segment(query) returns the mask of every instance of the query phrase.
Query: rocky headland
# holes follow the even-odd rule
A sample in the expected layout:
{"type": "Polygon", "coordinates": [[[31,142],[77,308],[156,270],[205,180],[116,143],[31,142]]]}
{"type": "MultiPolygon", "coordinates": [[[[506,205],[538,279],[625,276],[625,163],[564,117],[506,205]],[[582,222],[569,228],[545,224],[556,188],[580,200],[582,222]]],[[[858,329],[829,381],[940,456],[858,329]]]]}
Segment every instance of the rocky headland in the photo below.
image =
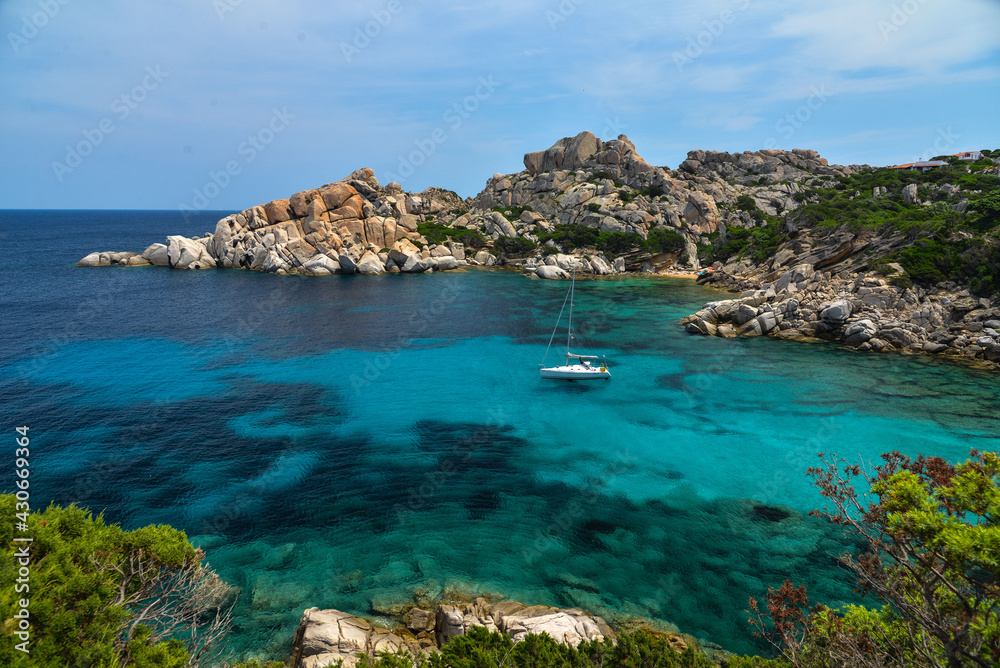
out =
{"type": "Polygon", "coordinates": [[[571,271],[596,275],[703,270],[699,280],[739,295],[711,302],[681,322],[692,333],[722,336],[770,336],[793,340],[820,339],[839,342],[862,351],[908,351],[971,358],[991,366],[1000,361],[1000,311],[991,299],[1000,289],[1000,246],[994,232],[1000,221],[1000,151],[969,166],[954,158],[948,168],[926,174],[859,165],[832,166],[814,150],[691,151],[677,169],[654,166],[643,159],[626,135],[607,141],[587,132],[561,139],[547,150],[524,154],[524,171],[493,175],[477,197],[464,199],[438,187],[411,194],[394,182],[381,186],[371,169],[361,168],[344,179],[225,216],[212,232],[196,238],[173,236],[140,252],[92,252],[77,263],[84,266],[165,266],[177,269],[235,268],[298,275],[421,273],[476,266],[513,268],[543,279],[567,279],[571,271]]]}
{"type": "Polygon", "coordinates": [[[720,209],[748,192],[766,202],[777,201],[793,209],[794,180],[813,172],[843,177],[859,167],[831,167],[814,151],[765,151],[734,155],[739,169],[753,169],[767,183],[750,185],[704,176],[704,168],[727,174],[726,163],[712,164],[715,153],[694,150],[677,171],[654,166],[643,160],[625,134],[607,142],[587,132],[561,139],[549,149],[524,155],[525,170],[510,175],[495,174],[477,197],[464,199],[438,187],[411,194],[394,182],[381,187],[371,169],[363,168],[336,182],[243,210],[219,220],[214,231],[193,239],[174,235],[140,252],[92,252],[77,263],[82,266],[166,266],[178,269],[239,268],[282,274],[327,275],[337,273],[378,274],[388,272],[414,273],[455,269],[469,265],[514,267],[543,278],[565,278],[569,269],[601,275],[627,272],[655,272],[674,267],[699,268],[698,249],[723,227],[742,227],[753,221],[720,209]]]}
{"type": "Polygon", "coordinates": [[[862,352],[907,352],[949,356],[996,368],[1000,359],[1000,309],[995,296],[1000,283],[1000,244],[996,235],[1000,207],[999,160],[993,159],[976,171],[955,161],[954,168],[931,174],[895,173],[891,169],[867,170],[832,184],[807,180],[808,186],[800,190],[799,203],[779,217],[767,213],[757,197],[737,203],[747,215],[758,221],[740,253],[725,254],[725,242],[713,247],[725,259],[698,277],[699,283],[719,286],[739,296],[706,303],[701,310],[681,320],[688,332],[725,337],[771,336],[789,340],[817,339],[837,342],[862,352]],[[864,192],[853,188],[896,181],[898,188],[875,185],[864,192]]]}

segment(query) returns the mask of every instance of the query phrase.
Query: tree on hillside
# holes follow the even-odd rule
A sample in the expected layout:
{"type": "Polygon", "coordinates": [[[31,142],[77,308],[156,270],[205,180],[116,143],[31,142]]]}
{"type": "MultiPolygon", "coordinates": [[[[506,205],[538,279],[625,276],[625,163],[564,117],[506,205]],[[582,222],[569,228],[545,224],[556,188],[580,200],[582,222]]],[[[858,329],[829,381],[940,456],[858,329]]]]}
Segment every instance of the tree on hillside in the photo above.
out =
{"type": "Polygon", "coordinates": [[[769,589],[765,609],[751,598],[752,623],[796,666],[1000,666],[1000,455],[973,451],[970,459],[954,467],[937,457],[910,459],[897,452],[885,454],[881,465],[867,468],[832,457],[823,457],[824,466],[809,469],[809,474],[833,509],[814,513],[827,518],[863,540],[866,547],[862,554],[842,556],[842,563],[857,575],[862,592],[874,594],[884,605],[875,611],[854,605],[837,612],[821,606],[810,608],[805,590],[787,582],[777,590],[769,589]]]}
{"type": "Polygon", "coordinates": [[[973,203],[969,208],[980,214],[980,220],[978,221],[977,228],[983,230],[991,229],[1000,223],[1000,190],[997,190],[973,203]]]}
{"type": "Polygon", "coordinates": [[[0,504],[5,521],[0,526],[0,535],[5,553],[0,564],[0,615],[7,621],[2,629],[6,641],[0,645],[0,666],[123,668],[127,667],[184,668],[210,665],[228,630],[234,599],[231,589],[202,561],[203,554],[191,545],[184,533],[164,524],[126,531],[73,505],[64,508],[51,506],[43,512],[27,514],[27,531],[14,532],[16,513],[24,513],[25,504],[11,495],[1,495],[0,504]],[[15,648],[14,626],[10,623],[22,608],[21,600],[26,600],[30,630],[29,655],[15,648]],[[28,589],[14,592],[20,568],[14,554],[26,544],[14,542],[14,537],[31,536],[28,589]]]}

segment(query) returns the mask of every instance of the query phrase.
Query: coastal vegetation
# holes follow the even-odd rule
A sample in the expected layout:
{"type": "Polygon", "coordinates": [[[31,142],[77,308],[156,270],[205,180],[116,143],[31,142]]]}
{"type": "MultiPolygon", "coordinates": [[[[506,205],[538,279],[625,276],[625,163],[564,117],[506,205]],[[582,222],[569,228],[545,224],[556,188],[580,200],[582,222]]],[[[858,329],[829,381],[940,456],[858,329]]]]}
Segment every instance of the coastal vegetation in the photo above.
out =
{"type": "Polygon", "coordinates": [[[735,209],[749,213],[753,226],[728,228],[725,235],[712,234],[712,247],[698,253],[705,261],[724,262],[734,259],[747,259],[759,264],[773,257],[782,243],[809,229],[818,236],[843,232],[874,234],[887,241],[870,258],[871,268],[883,272],[891,261],[900,264],[906,275],[896,277],[897,284],[930,286],[942,281],[954,281],[968,285],[973,295],[990,296],[1000,293],[1000,176],[982,173],[983,168],[994,165],[988,157],[970,165],[951,157],[947,166],[923,172],[883,168],[861,170],[835,179],[807,178],[793,197],[802,206],[779,215],[769,215],[761,211],[755,199],[745,194],[737,198],[735,209]]]}
{"type": "Polygon", "coordinates": [[[23,512],[24,504],[10,494],[0,496],[0,508],[6,521],[0,531],[4,554],[0,566],[0,582],[4,583],[0,603],[4,641],[0,646],[0,666],[43,668],[87,667],[98,668],[189,668],[212,665],[229,628],[234,597],[232,589],[217,577],[181,531],[166,525],[148,526],[128,532],[74,505],[59,507],[53,505],[41,512],[23,512]],[[22,626],[16,616],[27,610],[27,653],[14,648],[22,639],[14,635],[22,626]],[[32,543],[15,542],[14,518],[20,512],[27,529],[17,536],[30,535],[32,543]],[[27,547],[28,577],[24,577],[14,553],[27,547]],[[15,580],[22,581],[15,592],[15,580]]]}
{"type": "Polygon", "coordinates": [[[953,466],[938,457],[908,458],[895,451],[882,456],[883,464],[869,467],[829,456],[808,472],[831,508],[814,513],[844,527],[867,547],[861,554],[842,556],[841,563],[856,576],[860,589],[877,597],[883,605],[877,610],[853,605],[837,611],[821,605],[810,607],[806,590],[787,581],[778,589],[769,589],[765,606],[751,598],[752,622],[794,666],[917,666],[946,667],[1000,666],[1000,454],[974,451],[968,460],[953,466]]]}
{"type": "Polygon", "coordinates": [[[444,244],[450,241],[461,243],[470,248],[484,248],[487,243],[486,237],[480,232],[474,229],[456,228],[434,221],[418,223],[418,232],[431,244],[444,244]]]}
{"type": "MultiPolygon", "coordinates": [[[[490,631],[483,627],[472,627],[466,635],[452,639],[440,652],[416,658],[404,652],[395,654],[383,653],[376,657],[362,656],[358,668],[713,668],[717,666],[703,653],[687,648],[680,651],[671,645],[663,635],[649,629],[642,629],[618,636],[617,641],[583,641],[576,647],[560,643],[543,634],[529,634],[524,641],[516,643],[506,634],[490,631]]],[[[764,659],[757,657],[731,657],[723,662],[723,668],[778,668],[787,665],[784,661],[764,659]]]]}
{"type": "Polygon", "coordinates": [[[664,228],[656,228],[650,231],[649,235],[645,238],[635,233],[616,231],[602,231],[601,229],[580,224],[559,224],[550,232],[542,232],[538,234],[539,241],[544,244],[549,241],[565,249],[588,248],[611,255],[642,251],[652,254],[679,251],[684,248],[684,237],[675,231],[664,228]]]}
{"type": "MultiPolygon", "coordinates": [[[[896,452],[884,454],[880,465],[853,464],[829,455],[807,472],[829,506],[813,513],[842,527],[864,547],[841,558],[842,565],[856,576],[860,591],[879,599],[881,607],[811,605],[806,590],[788,581],[768,591],[762,602],[750,598],[751,625],[782,654],[778,659],[709,655],[644,626],[611,639],[583,641],[575,648],[543,635],[531,635],[518,644],[507,635],[476,626],[435,652],[414,657],[406,653],[359,657],[360,668],[760,668],[833,666],[995,666],[1000,660],[1000,454],[974,451],[967,461],[952,465],[937,457],[908,458],[896,452]]],[[[31,667],[72,666],[179,668],[216,665],[229,627],[234,592],[212,572],[182,532],[163,524],[127,532],[72,504],[29,513],[26,524],[32,537],[30,589],[31,667]]],[[[0,567],[4,587],[0,609],[6,621],[3,634],[12,640],[17,602],[12,594],[17,573],[13,524],[8,523],[3,538],[7,553],[0,567]]],[[[29,665],[10,641],[0,647],[2,665],[29,665]]],[[[10,518],[17,514],[16,497],[4,494],[0,506],[10,518]]],[[[231,668],[284,668],[281,662],[233,664],[231,668]]]]}

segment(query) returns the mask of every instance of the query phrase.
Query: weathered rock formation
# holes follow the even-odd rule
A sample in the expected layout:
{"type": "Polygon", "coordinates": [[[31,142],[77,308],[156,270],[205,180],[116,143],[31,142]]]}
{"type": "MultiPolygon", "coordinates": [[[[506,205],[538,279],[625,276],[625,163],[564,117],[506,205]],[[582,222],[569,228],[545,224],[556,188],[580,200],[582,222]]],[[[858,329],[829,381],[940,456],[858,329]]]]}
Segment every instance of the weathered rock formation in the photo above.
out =
{"type": "MultiPolygon", "coordinates": [[[[892,260],[914,244],[919,232],[891,225],[861,227],[819,225],[808,216],[786,215],[805,203],[822,203],[814,188],[844,188],[843,182],[829,178],[846,176],[865,167],[831,167],[813,151],[796,150],[791,152],[771,151],[738,154],[692,151],[678,170],[717,185],[712,175],[726,178],[724,189],[758,183],[758,188],[745,192],[765,214],[784,214],[780,224],[780,243],[762,256],[746,254],[702,275],[699,280],[739,293],[739,297],[712,302],[682,321],[688,332],[722,336],[772,336],[785,339],[822,339],[841,343],[861,351],[905,351],[976,358],[991,366],[1000,360],[1000,340],[991,324],[1000,324],[1000,313],[991,300],[972,295],[967,287],[952,281],[916,286],[901,266],[892,260]]],[[[884,186],[872,188],[871,200],[890,198],[905,204],[944,207],[962,214],[970,200],[962,197],[961,183],[926,183],[920,197],[915,182],[892,193],[884,186]]],[[[740,216],[748,227],[755,227],[747,211],[731,211],[720,225],[716,247],[740,216]]],[[[956,230],[956,237],[969,238],[968,231],[956,230]]],[[[869,195],[845,193],[850,200],[869,195]]]]}
{"type": "Polygon", "coordinates": [[[615,634],[602,619],[576,609],[565,610],[546,606],[528,606],[512,601],[490,602],[482,597],[466,603],[441,603],[432,608],[413,607],[405,612],[404,627],[393,630],[376,626],[367,621],[336,610],[309,609],[304,612],[295,640],[293,664],[296,668],[321,668],[342,659],[346,667],[356,665],[358,654],[374,655],[382,651],[395,652],[402,650],[415,654],[435,650],[455,637],[463,635],[475,625],[508,634],[517,643],[530,633],[546,633],[558,642],[575,646],[583,640],[615,639],[615,634]]]}
{"type": "Polygon", "coordinates": [[[140,266],[150,264],[181,269],[240,268],[283,274],[379,273],[448,270],[470,265],[515,267],[542,278],[566,278],[573,270],[600,275],[633,271],[652,272],[682,266],[698,269],[697,248],[734,227],[754,227],[752,218],[730,206],[742,195],[750,195],[764,212],[789,211],[800,205],[794,197],[800,180],[845,175],[858,168],[830,166],[812,150],[739,152],[692,151],[677,171],[647,163],[624,134],[607,142],[585,132],[559,140],[549,149],[524,155],[525,170],[515,174],[494,174],[478,197],[463,200],[450,191],[432,187],[420,193],[406,193],[395,182],[382,187],[370,169],[359,169],[345,179],[250,208],[220,220],[214,231],[199,238],[170,237],[140,253],[92,253],[77,263],[83,266],[140,266]],[[592,248],[542,241],[541,235],[555,231],[557,225],[578,225],[603,233],[622,233],[646,240],[658,228],[677,236],[683,242],[663,253],[636,249],[611,256],[592,248]],[[424,222],[455,230],[454,237],[476,240],[474,249],[454,241],[432,244],[417,229],[424,222]]]}
{"type": "Polygon", "coordinates": [[[180,269],[243,268],[281,274],[327,275],[337,273],[381,274],[387,272],[420,272],[455,269],[468,264],[461,244],[442,246],[430,244],[417,232],[418,221],[431,213],[462,204],[456,195],[433,188],[427,197],[405,194],[396,183],[381,188],[371,169],[358,169],[345,179],[311,190],[296,193],[287,199],[275,200],[226,217],[217,223],[214,233],[191,239],[179,236],[168,237],[166,244],[154,243],[142,253],[92,253],[77,263],[82,266],[128,266],[157,265],[180,269]]]}
{"type": "MultiPolygon", "coordinates": [[[[736,298],[707,303],[702,309],[680,321],[688,332],[726,337],[767,335],[789,340],[819,339],[839,342],[861,351],[887,352],[892,351],[918,352],[977,359],[995,367],[1000,358],[1000,311],[990,299],[973,297],[968,291],[953,283],[943,283],[932,289],[894,286],[891,277],[850,270],[852,254],[848,254],[821,271],[814,262],[801,262],[802,256],[789,257],[787,263],[795,265],[761,276],[760,268],[754,269],[744,262],[730,264],[699,279],[734,289],[747,288],[736,298]]],[[[839,256],[833,241],[825,253],[807,255],[809,259],[839,256]]]]}
{"type": "Polygon", "coordinates": [[[611,258],[588,248],[562,248],[550,241],[526,258],[503,259],[540,277],[563,277],[547,267],[557,267],[567,274],[574,267],[586,273],[652,272],[677,267],[699,268],[697,246],[711,243],[713,235],[725,235],[727,229],[755,227],[752,217],[732,206],[742,194],[752,197],[762,211],[773,214],[801,206],[794,196],[799,190],[798,181],[843,176],[862,168],[831,166],[814,151],[798,149],[792,152],[775,150],[731,154],[711,151],[692,151],[677,171],[648,164],[625,135],[606,142],[587,131],[571,138],[562,138],[547,150],[524,155],[525,170],[516,174],[495,174],[456,224],[482,229],[494,239],[511,235],[538,242],[540,233],[552,232],[557,225],[579,225],[602,232],[634,234],[646,240],[657,227],[682,236],[684,248],[665,253],[633,252],[611,258]],[[507,221],[497,209],[523,210],[518,218],[507,221]]]}

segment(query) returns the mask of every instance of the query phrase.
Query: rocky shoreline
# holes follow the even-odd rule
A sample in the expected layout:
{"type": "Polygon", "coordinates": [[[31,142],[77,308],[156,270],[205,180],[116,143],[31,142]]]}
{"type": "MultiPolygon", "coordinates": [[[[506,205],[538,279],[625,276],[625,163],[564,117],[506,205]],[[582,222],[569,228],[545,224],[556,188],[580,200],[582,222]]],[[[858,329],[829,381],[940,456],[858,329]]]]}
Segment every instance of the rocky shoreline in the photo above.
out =
{"type": "MultiPolygon", "coordinates": [[[[463,600],[423,601],[401,605],[391,625],[384,625],[334,609],[311,608],[304,611],[294,639],[291,665],[295,668],[321,668],[341,660],[349,668],[357,664],[359,654],[373,657],[380,652],[406,652],[415,656],[436,652],[453,638],[464,635],[475,626],[509,635],[515,643],[523,641],[528,634],[546,634],[559,643],[574,646],[585,640],[616,642],[617,634],[603,618],[576,608],[564,609],[540,605],[529,605],[496,597],[478,597],[463,600]]],[[[691,648],[719,661],[729,655],[719,648],[705,644],[684,633],[648,630],[665,639],[678,654],[691,648]]],[[[633,620],[633,626],[649,627],[633,620]]]]}
{"type": "MultiPolygon", "coordinates": [[[[558,140],[550,149],[525,154],[523,172],[493,175],[476,198],[464,198],[438,187],[411,194],[394,182],[381,186],[370,168],[361,168],[342,180],[225,216],[212,232],[196,238],[174,236],[136,252],[92,252],[77,263],[82,266],[162,266],[180,269],[238,268],[287,275],[418,273],[457,270],[471,266],[511,268],[541,279],[568,279],[572,272],[602,276],[621,274],[693,274],[702,268],[699,255],[709,257],[735,240],[776,235],[782,242],[762,255],[745,246],[728,262],[700,275],[699,281],[739,293],[739,297],[713,302],[681,321],[690,333],[724,336],[771,336],[784,339],[837,341],[862,352],[904,351],[956,357],[994,368],[1000,360],[1000,309],[959,283],[915,286],[900,265],[889,261],[914,241],[913,235],[885,226],[854,233],[847,224],[834,229],[803,221],[793,213],[872,169],[866,165],[837,166],[806,149],[743,152],[691,151],[675,171],[647,163],[624,134],[607,142],[587,132],[558,140]]],[[[901,202],[910,207],[947,209],[962,216],[978,192],[956,183],[938,183],[921,189],[912,183],[895,192],[873,187],[868,211],[901,202]]],[[[856,191],[849,199],[868,197],[856,191]]],[[[996,165],[982,173],[1000,172],[996,165]]]]}
{"type": "Polygon", "coordinates": [[[219,220],[214,231],[193,239],[174,235],[139,252],[91,252],[77,263],[81,266],[165,266],[177,269],[239,268],[278,274],[304,275],[414,273],[457,269],[466,266],[509,266],[541,278],[566,279],[572,270],[588,274],[657,273],[678,268],[699,269],[697,248],[722,228],[747,224],[740,215],[721,212],[719,205],[747,193],[794,208],[797,185],[779,182],[812,174],[844,175],[860,167],[832,167],[814,151],[764,151],[740,154],[697,151],[675,171],[645,162],[625,135],[607,142],[587,131],[558,141],[550,149],[524,155],[525,170],[513,175],[495,174],[477,197],[464,199],[440,187],[409,194],[394,182],[381,187],[371,168],[360,168],[344,179],[247,209],[219,220]],[[620,242],[598,249],[590,238],[578,245],[549,238],[560,226],[574,226],[620,242]],[[735,168],[757,170],[764,185],[731,184],[701,175],[702,166],[724,173],[735,168]],[[661,241],[655,248],[637,249],[633,242],[646,242],[652,237],[661,241]]]}
{"type": "Polygon", "coordinates": [[[991,299],[972,296],[969,291],[954,283],[944,283],[932,289],[893,286],[891,276],[832,268],[824,271],[807,262],[794,265],[769,281],[760,279],[760,268],[755,272],[745,263],[735,263],[702,275],[697,282],[711,284],[739,293],[739,297],[706,303],[701,310],[680,320],[689,333],[727,337],[769,336],[792,341],[823,340],[837,342],[861,352],[891,352],[918,353],[967,360],[991,369],[1000,369],[1000,310],[991,299]]]}

